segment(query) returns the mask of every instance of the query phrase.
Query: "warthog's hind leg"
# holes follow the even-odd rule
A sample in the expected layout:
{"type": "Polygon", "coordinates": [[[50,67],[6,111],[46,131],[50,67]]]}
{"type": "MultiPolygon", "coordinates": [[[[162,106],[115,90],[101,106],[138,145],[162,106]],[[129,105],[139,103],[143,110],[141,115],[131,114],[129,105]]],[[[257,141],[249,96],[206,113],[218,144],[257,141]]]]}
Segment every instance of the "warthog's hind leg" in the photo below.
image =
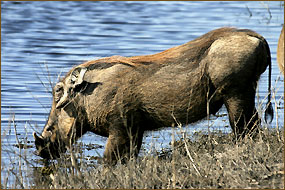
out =
{"type": "Polygon", "coordinates": [[[255,108],[255,94],[252,89],[251,92],[245,90],[244,89],[243,94],[237,94],[237,93],[231,96],[226,96],[225,99],[225,104],[228,111],[230,124],[233,131],[237,140],[241,138],[243,138],[247,135],[251,135],[257,132],[261,122],[256,109],[255,108]]]}

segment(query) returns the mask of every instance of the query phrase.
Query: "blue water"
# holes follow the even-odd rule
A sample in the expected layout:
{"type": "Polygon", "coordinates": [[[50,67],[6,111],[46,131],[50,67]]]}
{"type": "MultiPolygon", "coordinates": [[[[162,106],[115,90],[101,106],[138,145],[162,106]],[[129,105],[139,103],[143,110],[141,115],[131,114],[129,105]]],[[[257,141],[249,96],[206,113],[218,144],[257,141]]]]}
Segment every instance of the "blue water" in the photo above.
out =
{"type": "MultiPolygon", "coordinates": [[[[177,1],[169,2],[79,2],[47,2],[43,1],[33,2],[2,2],[1,2],[1,140],[2,145],[1,162],[2,176],[7,175],[7,171],[18,161],[16,153],[20,150],[11,145],[16,143],[14,128],[15,124],[20,141],[33,145],[32,131],[41,132],[48,116],[52,98],[50,91],[52,86],[56,83],[59,75],[63,76],[72,66],[82,63],[87,60],[114,55],[128,56],[152,54],[162,51],[171,47],[185,43],[211,30],[225,26],[231,26],[251,29],[264,36],[269,43],[272,55],[272,80],[274,95],[274,104],[278,112],[278,118],[275,117],[271,127],[284,127],[284,79],[278,69],[276,61],[276,50],[278,39],[284,19],[284,5],[281,1],[269,2],[181,2],[177,1]],[[10,123],[14,115],[15,123],[10,123]]],[[[157,132],[148,132],[144,141],[144,151],[148,152],[155,148],[167,147],[171,139],[171,129],[165,129],[157,132]]],[[[213,117],[208,121],[199,122],[182,129],[189,131],[211,128],[229,132],[227,116],[213,117]]],[[[260,112],[264,111],[264,101],[267,91],[267,70],[260,79],[258,93],[257,104],[261,103],[260,112]]],[[[80,140],[86,144],[92,143],[104,145],[106,139],[89,133],[80,140]]],[[[28,160],[35,163],[39,158],[33,155],[34,147],[26,150],[28,160]]],[[[85,151],[86,156],[95,155],[95,151],[85,151]]],[[[223,108],[219,114],[227,113],[223,108]]],[[[102,155],[103,149],[96,150],[102,155]]]]}

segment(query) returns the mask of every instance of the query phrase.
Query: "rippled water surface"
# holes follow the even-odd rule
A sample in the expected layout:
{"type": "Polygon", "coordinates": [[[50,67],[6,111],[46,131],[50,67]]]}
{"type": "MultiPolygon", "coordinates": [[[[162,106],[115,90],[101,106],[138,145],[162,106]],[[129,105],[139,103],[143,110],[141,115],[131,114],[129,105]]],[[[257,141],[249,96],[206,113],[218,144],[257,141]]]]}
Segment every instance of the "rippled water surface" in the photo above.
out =
{"type": "MultiPolygon", "coordinates": [[[[278,114],[278,118],[275,117],[271,127],[284,127],[284,93],[283,76],[281,76],[276,63],[276,49],[284,14],[283,7],[280,2],[181,2],[177,1],[171,2],[51,2],[40,1],[36,2],[1,2],[1,132],[2,154],[1,159],[2,177],[12,167],[15,153],[19,151],[15,146],[16,142],[14,125],[20,141],[33,146],[32,132],[35,130],[41,132],[47,118],[51,104],[51,87],[57,80],[59,75],[64,75],[71,67],[87,60],[114,55],[130,56],[156,53],[177,45],[183,44],[211,30],[225,26],[231,26],[251,29],[264,36],[269,43],[272,55],[272,81],[274,93],[274,104],[278,114]]],[[[167,146],[170,140],[171,129],[165,129],[158,132],[148,132],[144,141],[144,147],[146,151],[150,151],[152,142],[157,142],[155,146],[167,146]]],[[[224,131],[231,131],[228,127],[227,115],[220,117],[212,117],[210,121],[199,122],[191,125],[183,130],[191,130],[208,129],[209,125],[224,131]]],[[[263,100],[266,95],[268,80],[267,71],[260,78],[257,102],[261,103],[260,111],[264,108],[263,100]]],[[[80,140],[85,144],[95,143],[104,146],[106,139],[89,133],[80,140]]],[[[39,159],[33,155],[34,148],[21,150],[28,152],[28,160],[32,162],[39,159]]],[[[86,157],[97,153],[85,150],[86,157]]],[[[102,155],[103,147],[97,151],[102,155]]],[[[222,114],[227,113],[223,109],[219,112],[222,114]]]]}

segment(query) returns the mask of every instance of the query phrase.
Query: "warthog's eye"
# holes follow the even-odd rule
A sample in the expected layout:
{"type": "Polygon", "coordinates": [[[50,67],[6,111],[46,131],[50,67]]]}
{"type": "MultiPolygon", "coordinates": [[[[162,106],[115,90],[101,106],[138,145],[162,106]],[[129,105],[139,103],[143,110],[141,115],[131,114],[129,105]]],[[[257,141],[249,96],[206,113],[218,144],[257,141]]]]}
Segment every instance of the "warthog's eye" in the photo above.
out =
{"type": "Polygon", "coordinates": [[[53,126],[47,126],[46,131],[51,131],[55,128],[53,126]]]}
{"type": "Polygon", "coordinates": [[[55,92],[58,93],[62,91],[64,89],[61,87],[59,87],[55,89],[55,92]]]}
{"type": "Polygon", "coordinates": [[[55,101],[58,102],[62,96],[63,92],[63,86],[61,85],[56,85],[54,89],[55,101]]]}

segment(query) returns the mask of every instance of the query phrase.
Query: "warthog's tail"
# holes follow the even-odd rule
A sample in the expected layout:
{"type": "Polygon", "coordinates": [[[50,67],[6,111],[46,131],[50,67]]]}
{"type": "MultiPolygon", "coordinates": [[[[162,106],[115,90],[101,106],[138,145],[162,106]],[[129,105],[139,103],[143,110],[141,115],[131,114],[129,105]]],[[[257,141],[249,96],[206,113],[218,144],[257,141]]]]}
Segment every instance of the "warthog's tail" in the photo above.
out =
{"type": "Polygon", "coordinates": [[[265,39],[266,44],[267,56],[267,62],[269,67],[268,78],[268,100],[266,106],[265,115],[265,119],[266,123],[271,123],[273,119],[273,109],[271,101],[271,66],[272,68],[271,60],[271,56],[269,46],[267,42],[266,41],[265,39]]]}

